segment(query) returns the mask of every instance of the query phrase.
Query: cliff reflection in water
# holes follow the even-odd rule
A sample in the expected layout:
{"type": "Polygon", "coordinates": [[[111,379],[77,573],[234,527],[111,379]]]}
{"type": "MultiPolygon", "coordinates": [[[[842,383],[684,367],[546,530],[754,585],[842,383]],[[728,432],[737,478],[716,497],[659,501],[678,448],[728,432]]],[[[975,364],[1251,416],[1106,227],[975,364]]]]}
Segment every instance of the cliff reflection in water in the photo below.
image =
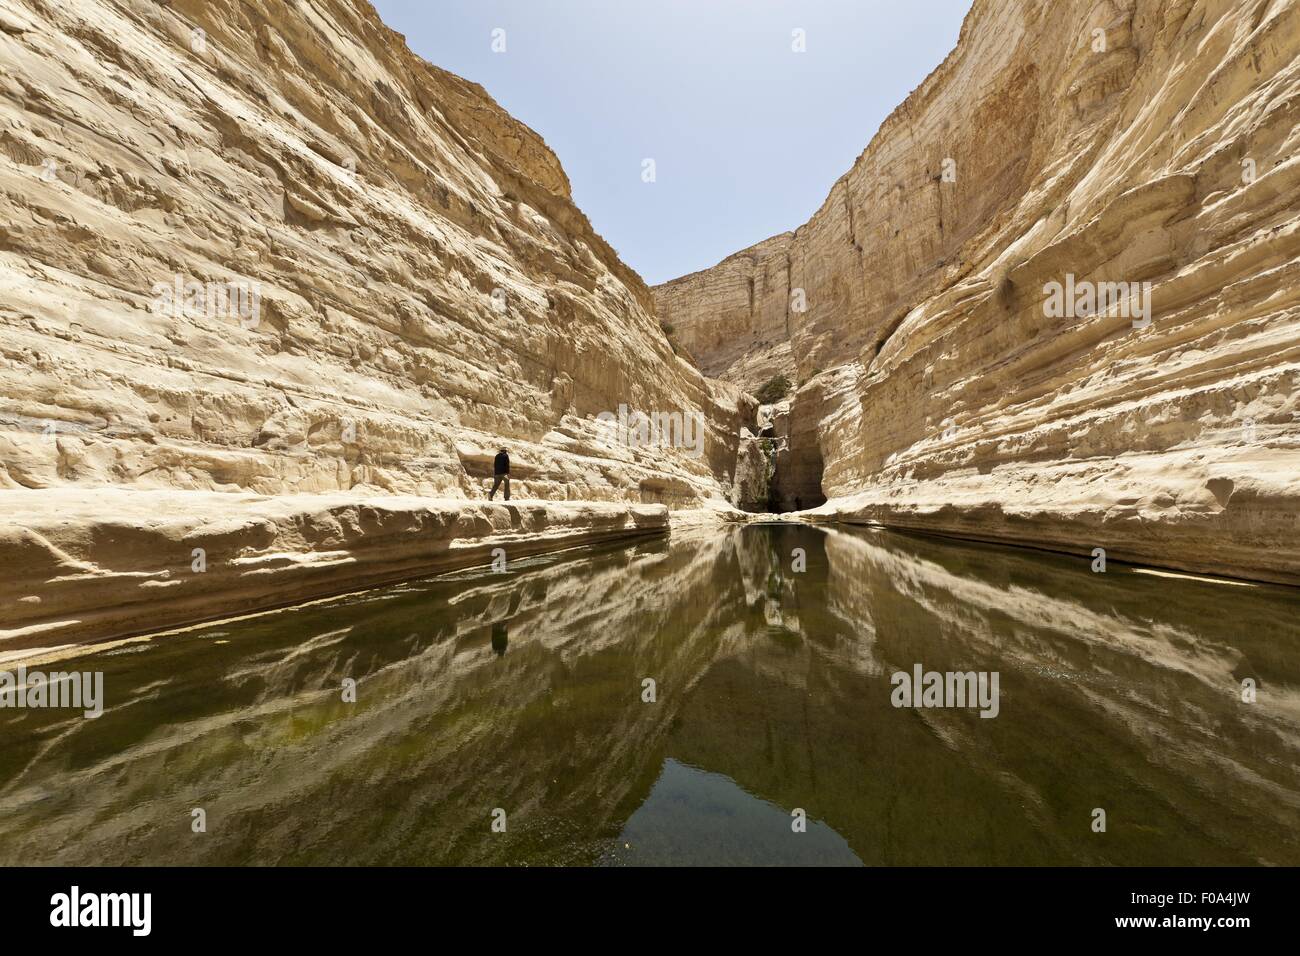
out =
{"type": "Polygon", "coordinates": [[[554,864],[558,863],[1175,864],[1300,863],[1300,649],[1294,592],[1154,576],[1120,568],[1094,575],[1085,560],[857,531],[763,525],[513,564],[508,574],[464,573],[89,654],[58,669],[104,670],[108,709],[97,721],[50,711],[0,711],[0,863],[554,864]],[[989,721],[972,709],[894,709],[889,674],[921,663],[927,670],[1000,671],[1001,713],[989,721]],[[1258,702],[1241,703],[1242,678],[1260,682],[1258,702]],[[191,832],[192,809],[206,810],[207,833],[191,832]],[[1107,833],[1091,832],[1094,807],[1107,811],[1107,833]],[[807,811],[807,833],[790,831],[794,808],[807,811]],[[507,832],[491,832],[493,808],[507,811],[507,832]],[[357,703],[342,700],[344,679],[357,680],[357,703]],[[806,552],[807,571],[791,571],[796,547],[806,552]],[[655,680],[655,702],[643,702],[645,678],[655,680]]]}

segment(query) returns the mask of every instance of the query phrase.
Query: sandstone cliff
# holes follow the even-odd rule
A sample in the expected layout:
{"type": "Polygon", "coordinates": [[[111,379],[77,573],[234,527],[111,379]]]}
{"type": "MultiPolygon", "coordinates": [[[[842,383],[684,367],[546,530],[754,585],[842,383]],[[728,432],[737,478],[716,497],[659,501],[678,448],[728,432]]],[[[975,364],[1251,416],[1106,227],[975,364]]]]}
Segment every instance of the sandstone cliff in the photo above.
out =
{"type": "Polygon", "coordinates": [[[512,556],[668,526],[661,506],[725,509],[742,424],[753,419],[754,402],[733,386],[710,381],[675,351],[653,315],[652,295],[575,208],[563,168],[538,135],[503,112],[482,89],[416,58],[364,0],[74,0],[0,0],[0,573],[0,655],[25,655],[80,640],[172,626],[479,561],[495,546],[512,556]],[[678,416],[686,431],[640,447],[597,417],[620,412],[678,416]],[[511,449],[514,498],[561,503],[480,509],[500,445],[511,449]]]}
{"type": "Polygon", "coordinates": [[[786,233],[730,257],[716,267],[674,280],[653,289],[659,317],[670,324],[678,341],[687,348],[707,375],[737,384],[754,392],[775,375],[784,374],[793,382],[796,373],[791,346],[791,234],[786,233]]]}
{"type": "Polygon", "coordinates": [[[416,58],[364,0],[0,1],[0,487],[114,486],[279,493],[341,491],[480,498],[498,445],[512,448],[517,496],[689,504],[720,496],[745,408],[736,390],[711,385],[672,349],[653,317],[651,294],[573,205],[565,172],[540,137],[502,111],[482,89],[416,58]],[[598,430],[592,417],[620,407],[706,416],[704,455],[624,447],[598,430]]]}
{"type": "MultiPolygon", "coordinates": [[[[1300,584],[1300,401],[1300,126],[1300,3],[1274,0],[975,0],[955,51],[892,115],[808,224],[654,291],[660,307],[705,369],[752,389],[767,375],[792,367],[799,386],[790,426],[823,467],[821,490],[833,499],[823,515],[1013,542],[1192,569],[1300,584]],[[1132,283],[1135,294],[1105,308],[1054,318],[1044,304],[1051,283],[1132,283]],[[1150,322],[1135,314],[1144,282],[1150,284],[1150,322]]],[[[786,496],[816,491],[816,471],[805,466],[786,496]]]]}

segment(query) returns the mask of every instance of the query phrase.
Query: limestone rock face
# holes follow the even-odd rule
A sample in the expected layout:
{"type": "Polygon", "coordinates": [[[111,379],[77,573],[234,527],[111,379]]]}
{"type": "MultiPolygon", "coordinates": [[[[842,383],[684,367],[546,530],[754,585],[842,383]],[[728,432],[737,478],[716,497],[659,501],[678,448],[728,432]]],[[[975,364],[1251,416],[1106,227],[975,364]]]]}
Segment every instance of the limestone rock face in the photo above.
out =
{"type": "Polygon", "coordinates": [[[825,515],[1030,544],[1191,569],[1300,584],[1300,138],[1300,3],[1188,0],[975,0],[956,49],[893,114],[808,224],[654,291],[662,313],[689,335],[701,367],[752,389],[787,345],[799,387],[790,414],[824,459],[825,515]],[[1073,290],[1073,308],[1053,309],[1054,290],[1073,290]],[[1081,289],[1109,295],[1100,309],[1081,289]],[[790,308],[798,292],[807,311],[790,308]],[[778,341],[781,316],[790,332],[778,341]]]}
{"type": "Polygon", "coordinates": [[[72,486],[50,490],[0,490],[0,505],[21,523],[0,522],[0,603],[0,663],[60,656],[80,642],[163,630],[497,561],[513,562],[537,553],[589,546],[634,536],[667,532],[669,514],[663,505],[580,502],[513,501],[509,506],[391,495],[359,499],[354,493],[262,496],[241,493],[153,491],[106,487],[89,490],[72,486]]]}
{"type": "Polygon", "coordinates": [[[795,369],[791,348],[792,309],[801,306],[791,294],[789,256],[792,234],[783,234],[733,256],[714,268],[680,278],[654,288],[655,303],[661,319],[671,324],[678,340],[684,345],[707,375],[735,383],[753,392],[779,373],[794,381],[795,369]]]}
{"type": "Polygon", "coordinates": [[[419,60],[363,0],[0,1],[0,488],[108,487],[278,494],[340,492],[482,498],[498,446],[511,449],[516,496],[691,505],[723,495],[719,480],[734,468],[737,435],[754,404],[737,389],[710,383],[671,348],[654,317],[651,293],[573,206],[566,174],[539,136],[501,110],[482,89],[419,60]],[[703,419],[701,450],[629,447],[594,417],[620,407],[703,419]]]}

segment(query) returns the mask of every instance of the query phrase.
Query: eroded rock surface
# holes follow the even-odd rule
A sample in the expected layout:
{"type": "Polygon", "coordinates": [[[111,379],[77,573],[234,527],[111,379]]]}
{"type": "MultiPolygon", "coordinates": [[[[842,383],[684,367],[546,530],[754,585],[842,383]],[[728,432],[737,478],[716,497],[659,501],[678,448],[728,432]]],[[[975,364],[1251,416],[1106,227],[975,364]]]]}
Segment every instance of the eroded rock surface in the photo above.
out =
{"type": "Polygon", "coordinates": [[[1216,0],[975,0],[956,49],[892,115],[809,223],[654,292],[701,367],[751,389],[791,364],[799,387],[791,410],[796,427],[824,458],[823,491],[833,499],[823,514],[1087,553],[1104,546],[1114,557],[1300,584],[1300,284],[1300,3],[1216,0]],[[1151,283],[1150,322],[1132,313],[1140,293],[1107,310],[1056,318],[1045,309],[1048,285],[1078,283],[1151,283]]]}
{"type": "Polygon", "coordinates": [[[740,431],[757,404],[734,386],[710,381],[674,351],[655,317],[650,292],[574,207],[564,170],[538,135],[502,111],[481,88],[419,60],[363,0],[0,1],[0,555],[11,598],[0,612],[0,649],[21,654],[75,640],[153,629],[442,569],[507,543],[511,556],[602,540],[613,532],[666,528],[666,517],[641,515],[642,505],[717,510],[731,486],[740,431]],[[639,446],[598,417],[619,412],[674,416],[691,430],[639,446]],[[511,451],[514,498],[550,501],[482,508],[498,447],[511,451]],[[207,573],[186,572],[190,549],[207,549],[207,573]]]}
{"type": "Polygon", "coordinates": [[[732,256],[717,266],[659,285],[653,291],[660,318],[672,325],[676,336],[707,375],[738,384],[753,393],[774,376],[784,374],[793,382],[796,372],[791,344],[793,302],[790,253],[792,237],[788,232],[732,256]]]}
{"type": "Polygon", "coordinates": [[[693,505],[723,495],[717,479],[730,473],[747,399],[677,358],[654,318],[651,294],[575,208],[562,166],[540,137],[500,109],[479,87],[425,63],[362,0],[125,2],[0,0],[0,487],[104,486],[284,493],[342,491],[480,498],[498,446],[511,447],[517,496],[693,505]],[[594,416],[620,407],[704,416],[705,452],[697,457],[673,448],[630,449],[599,429],[594,416]]]}
{"type": "Polygon", "coordinates": [[[536,554],[668,531],[668,511],[664,505],[588,502],[513,501],[505,505],[405,496],[358,497],[347,493],[262,496],[241,493],[145,491],[118,488],[0,491],[0,508],[22,520],[0,524],[0,601],[6,610],[0,618],[0,661],[41,659],[81,642],[164,630],[471,566],[492,566],[497,574],[511,571],[511,563],[536,554]]]}

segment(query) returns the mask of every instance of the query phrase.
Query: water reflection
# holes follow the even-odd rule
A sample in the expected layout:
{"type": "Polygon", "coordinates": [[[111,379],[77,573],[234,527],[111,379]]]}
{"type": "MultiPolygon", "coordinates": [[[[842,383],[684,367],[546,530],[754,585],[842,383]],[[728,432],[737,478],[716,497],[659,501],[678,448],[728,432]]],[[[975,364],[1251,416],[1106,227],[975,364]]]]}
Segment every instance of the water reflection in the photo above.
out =
{"type": "Polygon", "coordinates": [[[491,627],[491,646],[493,651],[499,656],[503,656],[508,648],[509,641],[507,620],[494,623],[491,627]]]}
{"type": "Polygon", "coordinates": [[[1087,561],[869,532],[769,525],[513,563],[509,574],[465,573],[91,654],[67,665],[105,671],[107,712],[92,722],[50,711],[0,711],[0,863],[446,863],[1219,864],[1300,862],[1300,649],[1294,592],[1155,577],[1118,568],[1092,575],[1087,561]],[[999,670],[1000,716],[983,721],[974,710],[902,710],[891,707],[889,675],[921,662],[927,670],[999,670]],[[1244,676],[1259,681],[1259,701],[1243,705],[1238,688],[1244,676]],[[208,833],[191,833],[191,809],[206,809],[208,833]],[[492,809],[507,810],[507,832],[491,832],[492,809]],[[1107,810],[1107,833],[1090,830],[1095,807],[1107,810]],[[791,831],[794,809],[807,811],[807,833],[791,831]],[[340,692],[347,678],[357,681],[355,704],[340,692]]]}
{"type": "Polygon", "coordinates": [[[600,862],[607,865],[674,865],[697,862],[713,865],[750,865],[852,866],[862,864],[842,837],[821,821],[801,821],[797,831],[790,813],[750,794],[724,775],[702,771],[669,758],[645,801],[630,817],[612,848],[600,862]]]}

